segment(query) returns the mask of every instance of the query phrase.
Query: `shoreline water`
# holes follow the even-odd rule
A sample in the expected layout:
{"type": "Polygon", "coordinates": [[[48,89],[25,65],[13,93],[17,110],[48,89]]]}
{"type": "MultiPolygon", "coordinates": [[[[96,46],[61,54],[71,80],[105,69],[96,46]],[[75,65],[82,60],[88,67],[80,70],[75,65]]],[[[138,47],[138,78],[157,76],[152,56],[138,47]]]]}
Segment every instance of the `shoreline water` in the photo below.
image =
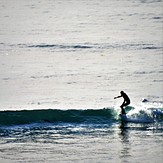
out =
{"type": "Polygon", "coordinates": [[[131,163],[140,162],[147,162],[151,163],[156,161],[159,163],[161,163],[162,159],[162,155],[160,151],[162,151],[162,130],[152,129],[148,129],[141,125],[137,127],[135,126],[120,128],[119,124],[107,125],[88,125],[66,124],[58,124],[53,125],[48,123],[40,126],[36,124],[31,126],[18,126],[13,128],[11,127],[5,130],[4,131],[4,136],[2,136],[2,131],[0,141],[1,143],[0,160],[4,160],[7,162],[50,162],[61,162],[59,163],[68,162],[91,162],[89,161],[98,162],[123,162],[130,161],[131,163]]]}

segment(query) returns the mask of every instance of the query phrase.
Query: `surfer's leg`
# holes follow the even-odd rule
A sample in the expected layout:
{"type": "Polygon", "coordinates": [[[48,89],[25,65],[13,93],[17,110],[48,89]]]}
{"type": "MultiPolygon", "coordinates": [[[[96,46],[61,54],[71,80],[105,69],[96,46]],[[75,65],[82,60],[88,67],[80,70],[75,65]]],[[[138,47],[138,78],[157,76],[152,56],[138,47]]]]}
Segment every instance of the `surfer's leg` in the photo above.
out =
{"type": "Polygon", "coordinates": [[[120,106],[121,108],[121,112],[122,114],[126,114],[124,107],[128,106],[130,103],[129,101],[124,101],[122,105],[120,106]]]}
{"type": "Polygon", "coordinates": [[[126,116],[125,108],[124,110],[123,105],[119,106],[121,107],[121,114],[125,114],[126,116]]]}
{"type": "Polygon", "coordinates": [[[125,110],[126,109],[122,108],[122,114],[126,114],[125,110]]]}
{"type": "Polygon", "coordinates": [[[122,105],[126,107],[127,106],[130,104],[130,101],[124,101],[126,102],[122,105]]]}
{"type": "Polygon", "coordinates": [[[131,103],[127,101],[126,101],[120,106],[124,108],[125,107],[129,105],[131,103]]]}

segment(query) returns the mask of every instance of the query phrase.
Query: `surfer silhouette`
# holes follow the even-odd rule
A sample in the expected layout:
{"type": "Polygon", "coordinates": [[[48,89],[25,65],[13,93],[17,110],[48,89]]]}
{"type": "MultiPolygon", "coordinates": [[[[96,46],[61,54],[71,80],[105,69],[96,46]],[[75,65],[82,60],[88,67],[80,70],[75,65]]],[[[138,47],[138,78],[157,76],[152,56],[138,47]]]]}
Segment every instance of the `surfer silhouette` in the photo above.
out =
{"type": "Polygon", "coordinates": [[[121,107],[121,114],[126,114],[124,107],[128,106],[130,104],[130,100],[127,94],[123,91],[120,92],[121,95],[116,97],[114,97],[114,99],[122,97],[124,98],[124,101],[120,107],[121,107]]]}

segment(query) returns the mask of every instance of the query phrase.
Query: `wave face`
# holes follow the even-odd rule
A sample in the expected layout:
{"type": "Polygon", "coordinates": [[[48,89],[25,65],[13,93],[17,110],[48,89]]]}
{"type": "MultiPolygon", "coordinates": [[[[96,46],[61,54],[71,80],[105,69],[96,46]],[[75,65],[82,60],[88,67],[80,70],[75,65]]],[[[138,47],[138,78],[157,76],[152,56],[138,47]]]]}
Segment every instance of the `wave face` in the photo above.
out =
{"type": "MultiPolygon", "coordinates": [[[[72,109],[65,110],[57,109],[28,110],[10,111],[0,111],[0,126],[22,125],[26,124],[39,123],[63,123],[94,124],[110,124],[118,122],[120,119],[119,115],[118,117],[119,111],[114,108],[104,108],[102,109],[80,109],[82,110],[72,109]]],[[[161,108],[137,109],[131,106],[127,106],[125,110],[126,110],[127,116],[131,119],[144,121],[151,120],[154,122],[163,122],[163,109],[161,108]]]]}
{"type": "Polygon", "coordinates": [[[69,110],[50,109],[46,110],[31,110],[11,111],[1,111],[0,114],[0,124],[1,126],[6,125],[19,125],[23,124],[40,123],[48,122],[51,123],[59,123],[57,122],[66,123],[106,123],[117,120],[116,119],[116,112],[112,109],[101,109],[95,110],[91,109],[85,110],[77,110],[73,109],[69,110]]]}

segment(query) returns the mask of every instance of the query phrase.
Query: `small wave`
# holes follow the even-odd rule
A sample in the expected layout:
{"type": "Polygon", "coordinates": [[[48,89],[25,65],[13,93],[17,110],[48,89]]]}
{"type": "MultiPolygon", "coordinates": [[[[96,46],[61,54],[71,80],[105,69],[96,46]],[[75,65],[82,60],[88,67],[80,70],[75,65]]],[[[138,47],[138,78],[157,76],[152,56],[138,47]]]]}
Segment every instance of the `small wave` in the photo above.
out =
{"type": "Polygon", "coordinates": [[[161,49],[161,47],[159,47],[151,46],[152,47],[149,46],[141,48],[144,49],[150,49],[148,50],[153,49],[161,49]]]}
{"type": "Polygon", "coordinates": [[[11,111],[0,111],[0,124],[1,126],[6,125],[18,125],[36,123],[44,123],[42,122],[57,123],[59,122],[64,123],[107,123],[110,121],[114,121],[116,117],[116,113],[114,109],[100,109],[96,110],[92,109],[82,110],[77,110],[73,109],[67,110],[49,109],[47,110],[31,110],[11,111]]]}
{"type": "Polygon", "coordinates": [[[56,75],[47,75],[43,76],[31,76],[30,78],[34,79],[43,78],[52,78],[58,76],[56,75]]]}
{"type": "Polygon", "coordinates": [[[134,74],[141,75],[148,74],[157,73],[154,71],[135,71],[134,74]]]}
{"type": "Polygon", "coordinates": [[[0,45],[5,46],[13,47],[26,48],[35,48],[42,49],[59,50],[67,50],[65,51],[74,50],[89,49],[98,50],[113,49],[130,50],[158,50],[163,48],[161,46],[147,43],[80,43],[74,44],[76,43],[68,44],[48,44],[44,43],[34,44],[31,43],[27,44],[20,43],[16,44],[8,44],[0,43],[0,45]]]}
{"type": "Polygon", "coordinates": [[[158,20],[162,19],[162,17],[156,16],[158,17],[153,17],[153,19],[158,20]]]}
{"type": "Polygon", "coordinates": [[[93,48],[93,46],[89,45],[64,45],[50,44],[40,44],[36,45],[27,45],[27,47],[32,48],[50,48],[65,49],[82,49],[93,48]]]}
{"type": "Polygon", "coordinates": [[[6,43],[0,43],[0,45],[4,45],[6,43]]]}
{"type": "Polygon", "coordinates": [[[153,82],[161,82],[162,84],[163,80],[153,80],[153,82]]]}
{"type": "Polygon", "coordinates": [[[161,2],[161,0],[147,0],[149,1],[145,0],[142,0],[139,2],[144,3],[152,3],[161,2]]]}

